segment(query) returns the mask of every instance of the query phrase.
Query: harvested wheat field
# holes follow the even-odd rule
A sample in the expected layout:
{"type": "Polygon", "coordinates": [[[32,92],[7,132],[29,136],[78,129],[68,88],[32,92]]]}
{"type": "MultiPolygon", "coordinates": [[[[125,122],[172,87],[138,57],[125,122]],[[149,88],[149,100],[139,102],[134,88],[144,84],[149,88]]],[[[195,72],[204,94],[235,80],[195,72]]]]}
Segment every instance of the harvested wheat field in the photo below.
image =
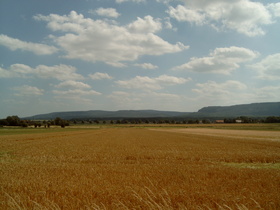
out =
{"type": "Polygon", "coordinates": [[[72,131],[66,129],[59,132],[52,132],[9,135],[0,135],[0,209],[167,209],[280,209],[280,132],[258,131],[239,131],[211,129],[165,128],[102,128],[98,129],[84,129],[72,131]]]}

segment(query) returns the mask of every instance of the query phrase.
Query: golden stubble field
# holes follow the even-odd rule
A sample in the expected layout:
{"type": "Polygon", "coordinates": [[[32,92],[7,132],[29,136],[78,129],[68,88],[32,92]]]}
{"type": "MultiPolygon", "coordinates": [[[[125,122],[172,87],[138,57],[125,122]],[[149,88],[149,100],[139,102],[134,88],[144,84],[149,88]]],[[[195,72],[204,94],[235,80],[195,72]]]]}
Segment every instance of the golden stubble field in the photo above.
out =
{"type": "Polygon", "coordinates": [[[83,129],[74,131],[63,130],[56,132],[30,134],[0,135],[0,209],[167,209],[280,209],[280,131],[256,131],[196,128],[122,128],[83,129]]]}

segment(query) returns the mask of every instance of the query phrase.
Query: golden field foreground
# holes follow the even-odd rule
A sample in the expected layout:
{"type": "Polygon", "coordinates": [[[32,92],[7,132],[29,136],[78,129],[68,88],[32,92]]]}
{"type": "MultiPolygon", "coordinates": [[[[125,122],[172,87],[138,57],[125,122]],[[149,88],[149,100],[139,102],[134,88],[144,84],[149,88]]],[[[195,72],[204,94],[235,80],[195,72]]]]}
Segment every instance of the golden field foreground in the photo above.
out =
{"type": "Polygon", "coordinates": [[[56,129],[46,132],[42,129],[14,130],[15,135],[4,129],[0,129],[0,209],[169,209],[280,209],[280,131],[243,130],[200,128],[112,127],[106,126],[102,128],[64,129],[56,129]]]}

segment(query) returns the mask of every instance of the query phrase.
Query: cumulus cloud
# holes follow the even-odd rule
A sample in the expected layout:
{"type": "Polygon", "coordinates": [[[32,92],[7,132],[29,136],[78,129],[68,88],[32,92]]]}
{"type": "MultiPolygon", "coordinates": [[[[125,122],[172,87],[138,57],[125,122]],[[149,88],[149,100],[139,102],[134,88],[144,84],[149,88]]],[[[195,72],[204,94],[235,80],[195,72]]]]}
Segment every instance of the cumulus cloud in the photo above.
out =
{"type": "Polygon", "coordinates": [[[75,67],[61,64],[60,65],[50,66],[40,65],[35,68],[35,71],[38,76],[42,78],[54,78],[60,80],[70,80],[83,79],[83,76],[79,74],[76,73],[76,69],[75,67]]]}
{"type": "Polygon", "coordinates": [[[16,96],[34,96],[43,95],[44,91],[43,89],[39,89],[39,88],[32,86],[24,85],[19,87],[15,87],[12,89],[16,91],[16,96]]]}
{"type": "Polygon", "coordinates": [[[156,2],[167,4],[175,0],[156,0],[156,2]]]}
{"type": "Polygon", "coordinates": [[[280,3],[270,3],[272,4],[268,4],[267,8],[270,10],[275,17],[280,17],[280,3]]]}
{"type": "Polygon", "coordinates": [[[97,15],[107,17],[114,18],[118,18],[120,15],[116,10],[115,8],[99,8],[95,10],[90,10],[89,13],[94,14],[99,14],[97,15]]]}
{"type": "Polygon", "coordinates": [[[266,101],[275,102],[279,102],[280,85],[276,86],[267,86],[259,88],[257,88],[254,90],[254,94],[252,95],[252,99],[256,101],[263,102],[268,102],[266,101]]]}
{"type": "Polygon", "coordinates": [[[247,86],[239,81],[229,80],[223,83],[218,83],[214,81],[209,81],[205,83],[198,83],[196,86],[198,87],[195,89],[193,89],[194,92],[206,94],[214,95],[217,93],[227,93],[232,90],[243,90],[247,88],[247,86]]]}
{"type": "Polygon", "coordinates": [[[102,95],[101,93],[91,89],[91,86],[85,83],[71,80],[67,81],[64,81],[53,87],[65,89],[63,90],[53,90],[52,92],[55,96],[57,98],[61,99],[61,98],[73,101],[77,101],[85,103],[92,103],[92,97],[102,95]]]}
{"type": "Polygon", "coordinates": [[[121,26],[101,20],[95,20],[88,18],[84,18],[83,14],[78,14],[73,10],[69,15],[59,16],[61,15],[51,14],[47,16],[37,15],[34,18],[39,21],[47,21],[47,27],[53,31],[66,32],[62,35],[52,36],[52,39],[64,50],[66,54],[64,57],[70,59],[79,59],[91,62],[101,61],[113,66],[122,67],[126,65],[122,62],[129,61],[133,61],[144,55],[163,55],[163,54],[179,52],[188,48],[188,47],[181,43],[171,44],[161,38],[154,33],[162,28],[159,20],[155,20],[151,16],[147,16],[143,19],[139,18],[132,23],[125,26],[121,26]]]}
{"type": "Polygon", "coordinates": [[[110,76],[106,73],[103,73],[97,72],[93,74],[89,74],[89,77],[94,80],[111,79],[112,79],[114,78],[110,76]]]}
{"type": "Polygon", "coordinates": [[[178,29],[177,28],[173,28],[173,26],[170,20],[170,17],[166,17],[165,19],[164,17],[164,28],[174,30],[172,31],[177,31],[178,29]]]}
{"type": "Polygon", "coordinates": [[[0,78],[10,78],[19,77],[19,74],[15,73],[17,72],[7,70],[1,67],[0,68],[0,78]]]}
{"type": "Polygon", "coordinates": [[[150,63],[143,63],[141,64],[137,64],[133,65],[136,66],[140,67],[144,69],[156,69],[159,67],[150,63]]]}
{"type": "Polygon", "coordinates": [[[128,29],[133,33],[143,33],[145,34],[150,33],[154,33],[161,30],[162,28],[162,23],[161,25],[160,19],[155,19],[151,16],[147,15],[149,16],[145,16],[144,19],[143,19],[139,17],[138,16],[137,20],[128,25],[128,29]]]}
{"type": "Polygon", "coordinates": [[[280,53],[278,53],[276,54],[270,55],[265,58],[259,62],[249,66],[252,68],[257,70],[259,74],[259,78],[263,79],[274,80],[280,80],[280,53]]]}
{"type": "Polygon", "coordinates": [[[128,80],[122,80],[116,81],[116,85],[117,84],[122,87],[129,89],[145,89],[149,90],[151,89],[155,90],[162,89],[162,86],[155,81],[157,80],[147,77],[136,76],[135,78],[128,80]]]}
{"type": "Polygon", "coordinates": [[[158,109],[159,105],[162,109],[167,109],[171,107],[175,108],[177,103],[178,105],[181,98],[179,95],[168,93],[161,93],[152,91],[138,92],[133,92],[115,91],[107,97],[115,104],[116,108],[123,109],[131,109],[131,107],[134,107],[134,109],[158,109]]]}
{"type": "Polygon", "coordinates": [[[196,95],[196,101],[202,101],[207,104],[219,104],[227,102],[230,104],[234,103],[233,100],[235,100],[240,103],[240,101],[244,100],[244,91],[248,90],[247,89],[247,86],[241,82],[232,80],[231,80],[226,81],[221,83],[218,83],[214,81],[209,81],[205,83],[200,83],[196,84],[196,88],[191,89],[196,95]]]}
{"type": "Polygon", "coordinates": [[[193,10],[181,5],[179,5],[175,8],[171,6],[170,5],[169,10],[168,12],[171,17],[174,18],[179,21],[185,21],[197,24],[198,25],[202,25],[205,21],[205,15],[195,10],[193,10]]]}
{"type": "Polygon", "coordinates": [[[159,90],[163,88],[163,86],[168,85],[176,85],[183,84],[191,80],[190,78],[185,79],[185,78],[170,76],[166,75],[162,75],[160,76],[155,78],[151,78],[146,76],[142,77],[143,76],[136,76],[136,77],[129,80],[121,80],[114,82],[117,84],[122,87],[129,89],[134,89],[153,90],[159,90]]]}
{"type": "Polygon", "coordinates": [[[56,47],[43,44],[28,42],[22,41],[18,39],[12,38],[6,35],[0,34],[0,45],[2,45],[13,51],[17,50],[28,51],[33,53],[37,55],[48,55],[56,53],[58,50],[56,47]]]}
{"type": "Polygon", "coordinates": [[[234,70],[240,67],[240,64],[246,62],[250,61],[256,58],[259,54],[259,53],[248,49],[234,46],[227,48],[217,48],[207,57],[198,58],[194,57],[187,63],[173,68],[173,70],[189,70],[195,72],[213,73],[224,74],[228,75],[234,70]]]}
{"type": "Polygon", "coordinates": [[[57,88],[67,88],[82,89],[87,89],[91,88],[91,86],[85,83],[71,80],[66,81],[62,82],[57,85],[54,86],[57,88]]]}
{"type": "Polygon", "coordinates": [[[74,97],[79,96],[86,96],[97,95],[101,95],[101,93],[93,90],[87,90],[89,91],[85,90],[79,89],[74,89],[72,90],[63,91],[57,90],[53,90],[53,93],[57,95],[66,96],[76,96],[74,97]]]}
{"type": "Polygon", "coordinates": [[[116,3],[120,3],[129,2],[139,3],[146,2],[146,0],[116,0],[116,3]]]}
{"type": "Polygon", "coordinates": [[[1,71],[0,77],[8,78],[15,77],[22,77],[22,78],[30,76],[35,76],[41,78],[46,78],[44,79],[52,78],[63,81],[66,80],[78,80],[83,79],[85,78],[81,75],[76,73],[76,68],[72,66],[62,64],[53,66],[39,65],[37,67],[33,68],[27,65],[23,64],[12,64],[9,69],[4,69],[0,67],[0,73],[1,71]]]}
{"type": "Polygon", "coordinates": [[[279,14],[279,4],[271,4],[267,6],[261,3],[248,0],[236,0],[232,1],[216,0],[212,1],[200,0],[193,1],[183,0],[181,1],[185,3],[184,5],[179,5],[175,8],[170,6],[167,12],[171,17],[176,19],[179,21],[185,21],[199,25],[203,25],[206,24],[211,25],[221,30],[226,29],[234,30],[241,34],[244,34],[251,37],[265,34],[265,31],[263,30],[263,26],[274,23],[273,14],[276,18],[279,14]]]}

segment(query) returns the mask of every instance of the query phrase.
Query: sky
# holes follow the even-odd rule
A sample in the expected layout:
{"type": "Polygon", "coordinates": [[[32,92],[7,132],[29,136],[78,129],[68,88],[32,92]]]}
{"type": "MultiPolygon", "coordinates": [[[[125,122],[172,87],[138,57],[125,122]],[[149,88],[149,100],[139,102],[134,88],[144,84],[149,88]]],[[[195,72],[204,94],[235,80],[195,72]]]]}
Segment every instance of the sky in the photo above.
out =
{"type": "Polygon", "coordinates": [[[0,119],[14,114],[23,117],[45,113],[65,111],[102,110],[110,111],[150,109],[172,111],[194,112],[205,106],[225,106],[261,102],[280,102],[280,2],[272,0],[162,0],[19,0],[0,0],[0,119]]]}

